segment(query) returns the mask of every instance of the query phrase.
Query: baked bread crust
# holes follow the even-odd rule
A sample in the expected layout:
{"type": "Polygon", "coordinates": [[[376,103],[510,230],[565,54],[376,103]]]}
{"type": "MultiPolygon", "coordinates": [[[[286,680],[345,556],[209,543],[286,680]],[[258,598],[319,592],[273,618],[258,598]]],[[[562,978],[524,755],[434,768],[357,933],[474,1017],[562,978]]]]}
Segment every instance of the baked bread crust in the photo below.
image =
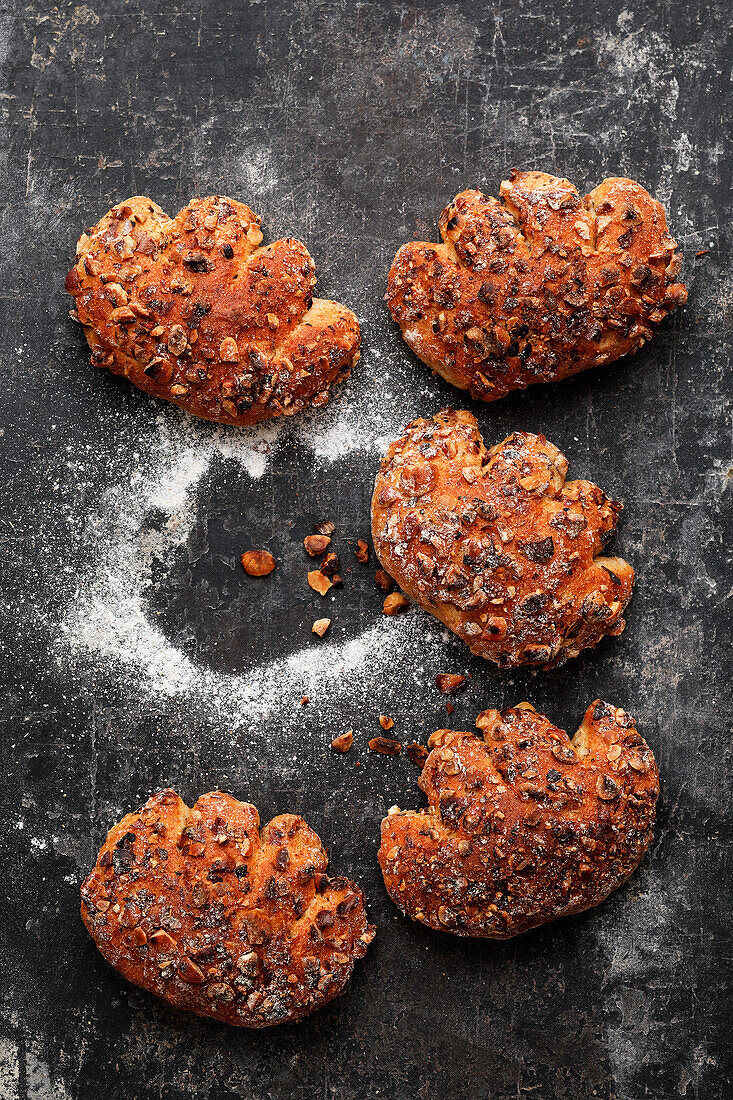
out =
{"type": "Polygon", "coordinates": [[[432,748],[418,782],[430,802],[426,811],[393,811],[382,821],[379,861],[389,895],[403,913],[435,929],[459,935],[505,939],[562,916],[578,913],[599,904],[634,871],[651,840],[660,780],[654,756],[627,713],[598,700],[591,704],[573,741],[527,703],[504,711],[487,710],[477,718],[484,740],[470,732],[438,731],[429,739],[432,748]]]}
{"type": "Polygon", "coordinates": [[[440,215],[441,244],[413,242],[400,247],[389,273],[387,301],[393,317],[414,354],[449,382],[480,400],[491,401],[535,383],[558,380],[638,350],[652,335],[655,326],[688,296],[684,285],[676,281],[683,260],[668,232],[664,210],[641,185],[625,178],[608,178],[583,199],[570,181],[539,172],[515,172],[500,187],[501,201],[475,190],[462,191],[440,215]]]}
{"type": "Polygon", "coordinates": [[[350,978],[355,960],[363,956],[376,931],[367,922],[362,891],[347,879],[326,876],[327,855],[318,837],[299,815],[286,814],[276,817],[260,831],[257,809],[222,792],[205,793],[190,810],[173,790],[165,789],[152,796],[143,808],[124,817],[108,834],[94,869],[82,885],[82,919],[102,954],[125,978],[165,999],[170,1005],[238,1026],[257,1028],[298,1020],[339,995],[350,978]]]}
{"type": "Polygon", "coordinates": [[[223,196],[195,198],[172,220],[148,197],[135,196],[112,208],[78,243],[75,263],[66,280],[66,290],[75,298],[75,316],[84,325],[94,364],[126,377],[145,392],[175,403],[200,418],[241,426],[327,403],[331,386],[347,377],[359,354],[360,332],[356,315],[338,303],[313,298],[315,265],[304,244],[290,237],[261,248],[260,219],[247,206],[223,196]]]}
{"type": "Polygon", "coordinates": [[[544,436],[516,432],[487,452],[472,414],[447,409],[430,419],[417,419],[407,426],[404,435],[390,446],[377,477],[372,502],[372,532],[375,550],[384,568],[411,598],[463,639],[474,655],[484,657],[507,669],[528,664],[548,669],[595,645],[607,634],[619,635],[626,626],[622,614],[631,596],[635,570],[622,558],[598,556],[614,535],[621,504],[608,499],[596,485],[584,480],[566,482],[567,460],[544,436]]]}

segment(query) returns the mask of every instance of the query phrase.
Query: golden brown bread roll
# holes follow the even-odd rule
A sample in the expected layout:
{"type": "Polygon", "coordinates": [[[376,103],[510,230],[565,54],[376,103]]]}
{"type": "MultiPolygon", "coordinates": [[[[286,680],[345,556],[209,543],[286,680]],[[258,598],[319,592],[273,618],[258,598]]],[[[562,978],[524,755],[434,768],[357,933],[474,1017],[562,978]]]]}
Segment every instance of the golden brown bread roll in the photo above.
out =
{"type": "Polygon", "coordinates": [[[527,703],[504,711],[486,710],[476,720],[484,739],[469,732],[438,731],[429,739],[432,748],[418,782],[430,804],[425,811],[392,811],[382,822],[379,861],[389,895],[404,913],[430,927],[460,935],[505,939],[559,917],[581,912],[600,903],[632,874],[651,840],[660,780],[654,757],[628,713],[600,701],[592,703],[572,741],[527,703]]]}
{"type": "Polygon", "coordinates": [[[75,315],[84,327],[94,363],[126,377],[145,392],[173,402],[198,417],[240,426],[326,404],[331,386],[347,377],[358,356],[361,335],[356,315],[338,303],[313,298],[315,266],[303,243],[290,237],[261,248],[260,220],[247,206],[222,196],[194,199],[172,220],[148,197],[135,196],[114,207],[78,242],[76,261],[66,280],[66,290],[75,298],[75,315]]]}
{"type": "Polygon", "coordinates": [[[376,931],[367,922],[361,890],[347,879],[326,876],[327,855],[318,837],[299,816],[287,814],[274,818],[260,833],[257,809],[222,792],[205,793],[190,810],[173,790],[163,790],[152,796],[142,809],[126,816],[109,832],[95,867],[82,886],[82,918],[102,954],[124,977],[178,1007],[234,1025],[257,1028],[300,1019],[342,993],[357,960],[363,956],[376,931]]]}
{"type": "Polygon", "coordinates": [[[622,615],[632,593],[634,569],[621,558],[601,556],[613,536],[621,506],[588,481],[566,481],[567,459],[541,435],[515,433],[487,452],[472,414],[445,409],[430,420],[416,419],[389,449],[377,477],[372,502],[372,531],[375,550],[383,567],[412,599],[461,637],[475,655],[485,657],[506,668],[528,665],[550,668],[597,644],[606,634],[619,635],[626,625],[622,615]]]}
{"type": "Polygon", "coordinates": [[[687,297],[685,286],[677,281],[683,259],[668,231],[663,207],[640,185],[626,178],[608,178],[583,199],[570,181],[539,172],[516,172],[500,186],[501,202],[476,190],[462,191],[443,212],[439,221],[443,244],[413,242],[400,247],[389,274],[387,302],[406,342],[421,360],[454,385],[487,402],[535,383],[557,380],[638,350],[652,335],[655,325],[687,297]]]}

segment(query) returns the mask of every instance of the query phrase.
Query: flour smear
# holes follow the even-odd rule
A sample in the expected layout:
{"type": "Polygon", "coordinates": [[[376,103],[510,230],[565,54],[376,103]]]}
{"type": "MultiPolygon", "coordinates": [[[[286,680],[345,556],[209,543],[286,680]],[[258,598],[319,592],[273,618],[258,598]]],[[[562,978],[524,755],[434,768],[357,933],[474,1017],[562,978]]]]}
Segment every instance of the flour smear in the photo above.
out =
{"type": "MultiPolygon", "coordinates": [[[[399,380],[387,384],[377,356],[373,352],[359,382],[341,387],[328,407],[292,420],[279,419],[250,430],[211,427],[167,407],[160,412],[152,438],[138,442],[137,451],[91,511],[70,501],[71,521],[88,535],[93,558],[77,581],[74,596],[64,616],[54,652],[60,664],[90,670],[122,685],[129,699],[179,699],[213,718],[254,727],[276,714],[286,727],[288,712],[295,726],[300,694],[316,696],[336,717],[340,702],[368,694],[382,674],[402,668],[412,680],[418,677],[431,647],[442,648],[441,634],[410,615],[397,620],[380,617],[352,640],[307,644],[288,656],[261,664],[242,675],[219,672],[198,664],[161,630],[149,605],[154,568],[185,544],[205,503],[198,489],[219,458],[236,463],[251,480],[252,491],[283,448],[296,442],[311,452],[314,476],[353,452],[365,453],[376,471],[378,456],[415,413],[399,380]]],[[[412,382],[413,401],[424,400],[412,382]]]]}

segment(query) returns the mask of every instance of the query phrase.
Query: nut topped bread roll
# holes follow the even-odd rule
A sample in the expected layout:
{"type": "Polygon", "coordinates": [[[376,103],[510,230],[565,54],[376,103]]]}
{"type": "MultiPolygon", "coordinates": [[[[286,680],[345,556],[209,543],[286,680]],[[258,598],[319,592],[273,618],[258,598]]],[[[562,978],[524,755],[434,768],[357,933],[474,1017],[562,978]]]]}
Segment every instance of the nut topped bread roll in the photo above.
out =
{"type": "Polygon", "coordinates": [[[567,459],[542,436],[519,431],[487,452],[472,414],[445,409],[430,420],[417,418],[388,450],[377,477],[372,502],[372,531],[375,550],[384,568],[416,603],[439,619],[466,642],[472,652],[507,669],[527,664],[549,669],[597,644],[605,635],[619,635],[626,625],[622,615],[631,595],[635,570],[622,558],[605,556],[602,552],[613,537],[621,505],[588,480],[566,481],[567,459]]]}
{"type": "Polygon", "coordinates": [[[330,386],[347,377],[359,354],[360,328],[354,313],[336,302],[314,299],[315,265],[304,244],[290,237],[263,247],[260,220],[247,206],[226,197],[195,198],[172,219],[147,197],[135,196],[114,207],[78,243],[75,263],[65,283],[76,304],[73,314],[84,326],[94,364],[126,377],[145,392],[173,402],[197,416],[240,427],[328,402],[330,386]]]}
{"type": "Polygon", "coordinates": [[[138,811],[127,815],[109,832],[95,867],[82,886],[82,918],[102,954],[124,977],[178,1007],[234,1025],[258,1028],[300,1019],[342,993],[357,960],[363,956],[376,931],[367,922],[361,890],[347,879],[326,876],[327,855],[318,837],[298,815],[285,814],[275,818],[260,831],[257,809],[222,792],[205,793],[190,810],[173,790],[161,790],[138,811]]]}
{"type": "Polygon", "coordinates": [[[516,172],[501,184],[500,201],[477,190],[462,191],[440,216],[441,244],[413,242],[400,247],[389,274],[387,301],[393,317],[414,354],[449,382],[480,400],[491,401],[535,383],[558,380],[638,350],[652,335],[656,325],[688,296],[678,279],[682,258],[668,232],[664,210],[641,185],[625,178],[608,178],[583,199],[570,181],[540,172],[516,172]]]}
{"type": "Polygon", "coordinates": [[[431,751],[418,782],[430,802],[427,811],[391,811],[382,823],[379,862],[390,897],[404,913],[432,928],[460,935],[506,939],[551,920],[583,911],[600,903],[633,872],[650,843],[659,788],[658,770],[652,753],[626,712],[598,700],[591,704],[573,740],[525,702],[502,712],[486,710],[476,720],[483,737],[467,732],[439,730],[430,737],[431,751]]]}

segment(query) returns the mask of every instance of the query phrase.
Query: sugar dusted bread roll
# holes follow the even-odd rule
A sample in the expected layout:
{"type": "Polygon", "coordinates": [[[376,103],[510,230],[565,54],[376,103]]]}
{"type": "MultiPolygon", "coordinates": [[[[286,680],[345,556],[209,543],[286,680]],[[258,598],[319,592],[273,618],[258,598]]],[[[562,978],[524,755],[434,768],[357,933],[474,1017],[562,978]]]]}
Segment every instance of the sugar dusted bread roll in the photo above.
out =
{"type": "Polygon", "coordinates": [[[173,790],[161,790],[139,810],[124,817],[108,834],[95,866],[82,887],[82,918],[102,954],[123,976],[175,1006],[237,1026],[258,1028],[300,1019],[341,994],[357,960],[363,956],[376,931],[367,922],[361,890],[346,878],[328,878],[326,853],[318,837],[298,815],[285,814],[275,818],[260,831],[257,809],[222,792],[205,793],[190,810],[173,790]]]}
{"type": "Polygon", "coordinates": [[[389,273],[387,302],[406,342],[419,358],[449,382],[479,399],[490,401],[533,384],[562,379],[593,366],[607,364],[640,348],[667,315],[687,298],[686,288],[678,280],[682,257],[668,231],[663,207],[639,184],[624,178],[608,178],[583,199],[570,181],[539,172],[516,172],[501,184],[500,201],[477,190],[462,191],[443,212],[440,219],[441,244],[413,242],[400,247],[389,273]]]}
{"type": "Polygon", "coordinates": [[[432,419],[416,419],[390,447],[379,469],[372,501],[372,534],[378,559],[404,592],[464,640],[472,652],[507,668],[529,665],[548,669],[595,645],[606,635],[619,635],[625,627],[623,613],[631,595],[635,572],[624,559],[603,553],[614,534],[621,504],[608,498],[599,487],[585,480],[566,481],[568,463],[562,453],[542,436],[518,431],[487,451],[471,413],[444,410],[432,419]]]}
{"type": "Polygon", "coordinates": [[[83,325],[92,353],[92,363],[126,377],[145,392],[173,402],[197,416],[240,427],[327,403],[332,385],[347,377],[359,354],[360,330],[355,314],[338,303],[314,298],[315,265],[304,244],[290,237],[263,247],[259,218],[245,205],[221,196],[194,199],[172,219],[147,197],[135,196],[116,206],[79,240],[75,263],[67,278],[66,289],[74,297],[74,315],[83,325]]]}
{"type": "Polygon", "coordinates": [[[573,739],[526,703],[502,712],[485,710],[476,721],[481,734],[443,730],[435,732],[419,782],[429,801],[427,811],[391,811],[382,823],[379,862],[390,897],[405,914],[435,929],[460,935],[506,939],[557,918],[581,912],[599,904],[631,875],[650,844],[660,781],[653,754],[626,712],[598,700],[591,705],[573,739]]]}

